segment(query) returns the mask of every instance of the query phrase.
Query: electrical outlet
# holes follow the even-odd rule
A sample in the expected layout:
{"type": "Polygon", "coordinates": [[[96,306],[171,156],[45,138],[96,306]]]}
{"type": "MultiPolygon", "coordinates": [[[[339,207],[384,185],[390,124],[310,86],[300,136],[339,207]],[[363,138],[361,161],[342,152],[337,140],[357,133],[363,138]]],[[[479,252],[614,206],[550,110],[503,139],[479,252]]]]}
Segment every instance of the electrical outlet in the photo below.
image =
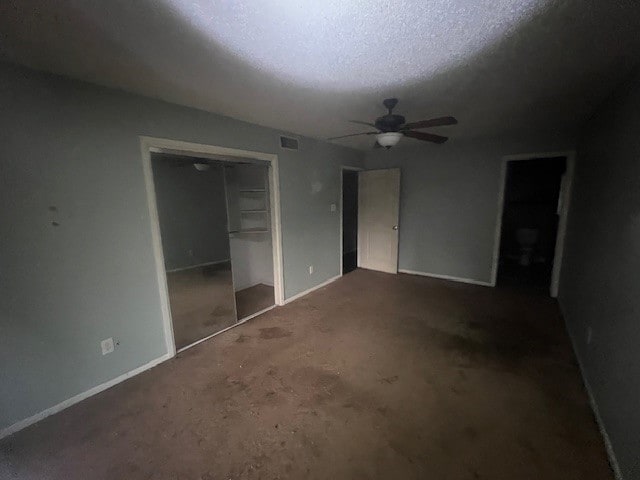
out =
{"type": "Polygon", "coordinates": [[[588,326],[587,329],[587,337],[586,341],[587,345],[591,344],[593,335],[593,331],[591,326],[588,326]]]}
{"type": "Polygon", "coordinates": [[[102,356],[113,352],[114,350],[114,342],[112,337],[111,337],[101,341],[102,356]]]}
{"type": "Polygon", "coordinates": [[[314,269],[313,265],[309,265],[308,269],[309,271],[309,275],[312,275],[314,273],[314,269]]]}
{"type": "Polygon", "coordinates": [[[330,211],[332,212],[336,212],[337,210],[337,205],[334,203],[333,202],[330,206],[330,211]]]}

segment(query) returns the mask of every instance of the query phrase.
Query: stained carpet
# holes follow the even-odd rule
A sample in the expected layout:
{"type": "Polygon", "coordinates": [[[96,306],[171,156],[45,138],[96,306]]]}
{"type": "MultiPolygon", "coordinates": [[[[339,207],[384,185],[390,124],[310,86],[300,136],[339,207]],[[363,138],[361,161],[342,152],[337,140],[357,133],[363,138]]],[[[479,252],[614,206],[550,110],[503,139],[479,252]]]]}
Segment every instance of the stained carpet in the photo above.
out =
{"type": "Polygon", "coordinates": [[[555,300],[518,291],[486,288],[406,275],[393,275],[357,270],[330,285],[284,307],[280,307],[184,352],[173,359],[1,441],[0,477],[62,479],[274,479],[278,478],[345,479],[608,479],[612,476],[555,300]]]}

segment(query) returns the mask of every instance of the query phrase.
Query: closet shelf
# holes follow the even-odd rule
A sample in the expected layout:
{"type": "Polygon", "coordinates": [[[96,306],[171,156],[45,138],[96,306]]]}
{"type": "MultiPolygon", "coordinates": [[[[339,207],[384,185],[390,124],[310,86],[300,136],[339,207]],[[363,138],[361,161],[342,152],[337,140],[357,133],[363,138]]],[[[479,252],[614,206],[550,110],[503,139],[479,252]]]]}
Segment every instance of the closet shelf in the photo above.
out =
{"type": "Polygon", "coordinates": [[[268,233],[270,229],[260,228],[246,228],[248,229],[243,229],[235,231],[231,231],[228,233],[233,234],[247,234],[264,233],[268,233]]]}
{"type": "Polygon", "coordinates": [[[240,189],[239,192],[242,193],[266,193],[266,190],[264,189],[240,189]]]}
{"type": "Polygon", "coordinates": [[[241,209],[240,212],[242,214],[266,214],[267,212],[267,210],[263,209],[241,209]]]}

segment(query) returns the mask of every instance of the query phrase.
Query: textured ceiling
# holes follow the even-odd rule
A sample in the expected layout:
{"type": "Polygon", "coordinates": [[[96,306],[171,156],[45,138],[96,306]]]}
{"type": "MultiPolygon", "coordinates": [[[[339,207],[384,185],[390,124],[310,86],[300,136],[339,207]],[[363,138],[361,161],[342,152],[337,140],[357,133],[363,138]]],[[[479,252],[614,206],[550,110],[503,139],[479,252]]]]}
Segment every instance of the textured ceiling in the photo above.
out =
{"type": "Polygon", "coordinates": [[[354,91],[391,87],[426,78],[446,68],[450,68],[472,56],[516,28],[518,23],[533,15],[540,6],[540,0],[492,0],[453,2],[449,0],[414,1],[400,0],[353,0],[295,1],[252,0],[248,6],[246,2],[220,1],[216,2],[167,0],[177,11],[207,37],[257,68],[293,85],[325,90],[354,91]]]}
{"type": "MultiPolygon", "coordinates": [[[[0,4],[0,56],[7,60],[300,134],[320,138],[362,131],[348,119],[371,120],[384,113],[380,100],[394,95],[401,100],[396,110],[410,121],[450,114],[459,118],[460,125],[429,130],[451,136],[453,140],[507,133],[573,131],[630,71],[640,53],[640,7],[636,1],[572,0],[436,0],[429,1],[251,0],[244,1],[168,0],[107,1],[94,0],[6,0],[0,4]]],[[[358,137],[335,142],[357,148],[369,148],[372,138],[358,137]]],[[[404,139],[401,144],[413,144],[416,140],[404,139]]]]}

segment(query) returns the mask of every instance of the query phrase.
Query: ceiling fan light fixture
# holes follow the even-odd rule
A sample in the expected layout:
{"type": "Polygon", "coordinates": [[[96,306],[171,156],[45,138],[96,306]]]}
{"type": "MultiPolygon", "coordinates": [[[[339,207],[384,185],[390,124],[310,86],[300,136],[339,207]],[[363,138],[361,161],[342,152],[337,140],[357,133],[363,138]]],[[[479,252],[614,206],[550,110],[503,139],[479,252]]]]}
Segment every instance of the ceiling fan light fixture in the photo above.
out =
{"type": "Polygon", "coordinates": [[[383,147],[390,148],[398,144],[403,135],[402,133],[398,132],[383,132],[385,133],[380,133],[376,135],[377,142],[383,147]]]}
{"type": "Polygon", "coordinates": [[[193,165],[196,170],[200,172],[206,171],[210,169],[210,165],[207,163],[201,162],[197,162],[193,164],[193,165]]]}

